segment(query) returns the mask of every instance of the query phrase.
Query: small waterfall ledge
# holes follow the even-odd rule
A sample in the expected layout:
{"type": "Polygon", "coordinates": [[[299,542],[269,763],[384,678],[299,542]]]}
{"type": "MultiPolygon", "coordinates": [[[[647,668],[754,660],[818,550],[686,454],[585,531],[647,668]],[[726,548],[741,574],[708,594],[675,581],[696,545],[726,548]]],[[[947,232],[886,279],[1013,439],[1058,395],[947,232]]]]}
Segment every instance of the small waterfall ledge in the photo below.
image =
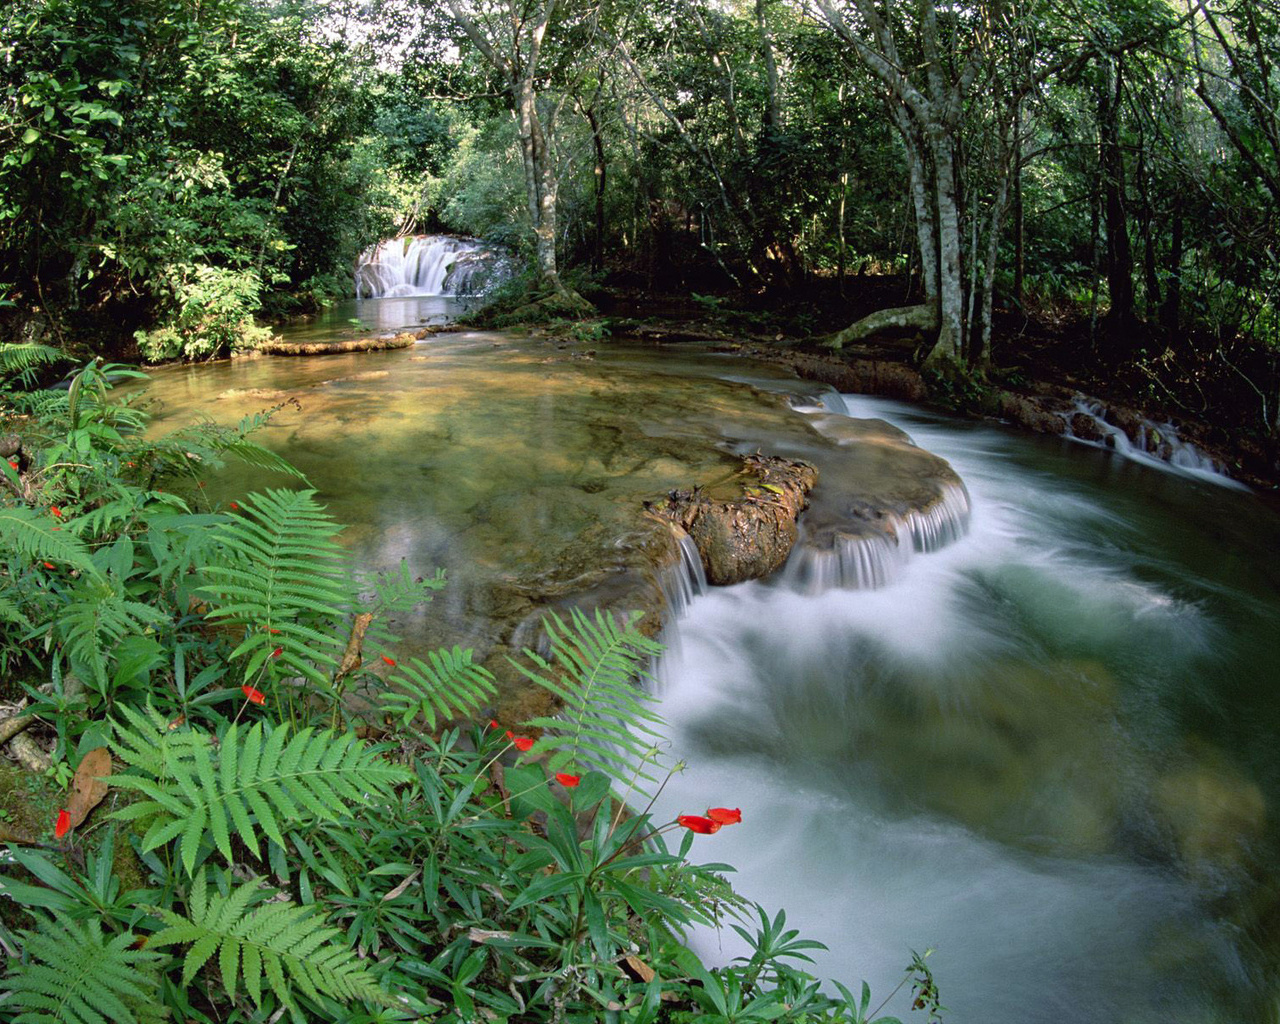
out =
{"type": "Polygon", "coordinates": [[[355,289],[357,298],[432,296],[480,296],[511,276],[510,258],[507,254],[487,246],[478,239],[443,235],[415,235],[384,240],[362,253],[355,270],[355,289]]]}

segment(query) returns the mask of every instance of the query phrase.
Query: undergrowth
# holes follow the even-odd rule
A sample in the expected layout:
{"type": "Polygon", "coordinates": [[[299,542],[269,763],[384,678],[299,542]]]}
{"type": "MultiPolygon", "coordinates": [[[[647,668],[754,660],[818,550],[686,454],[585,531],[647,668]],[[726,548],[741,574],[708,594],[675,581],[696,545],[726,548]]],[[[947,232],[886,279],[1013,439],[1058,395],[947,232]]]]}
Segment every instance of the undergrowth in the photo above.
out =
{"type": "MultiPolygon", "coordinates": [[[[45,830],[10,843],[1,881],[0,941],[10,960],[0,991],[0,1021],[84,1024],[151,1022],[401,1021],[862,1022],[876,1017],[868,990],[823,985],[805,968],[818,944],[732,893],[723,864],[692,864],[693,845],[745,816],[729,806],[658,821],[651,800],[668,772],[654,743],[657,714],[637,681],[659,649],[630,618],[580,612],[546,620],[546,653],[523,652],[519,671],[555,697],[561,713],[521,724],[485,720],[495,681],[466,649],[402,659],[387,623],[443,586],[443,575],[361,574],[334,540],[338,530],[298,472],[252,439],[270,411],[230,429],[207,426],[149,440],[137,398],[120,399],[114,386],[137,372],[93,363],[76,372],[67,391],[24,392],[23,377],[53,353],[1,351],[5,426],[22,444],[0,467],[0,669],[23,680],[27,716],[50,758],[49,775],[75,782],[45,830]],[[202,502],[199,479],[231,457],[293,477],[300,489],[265,490],[220,507],[202,502]],[[684,943],[689,927],[728,925],[745,938],[751,953],[720,969],[707,969],[684,943]]],[[[928,966],[916,956],[903,979],[933,1019],[940,1008],[928,966]]]]}

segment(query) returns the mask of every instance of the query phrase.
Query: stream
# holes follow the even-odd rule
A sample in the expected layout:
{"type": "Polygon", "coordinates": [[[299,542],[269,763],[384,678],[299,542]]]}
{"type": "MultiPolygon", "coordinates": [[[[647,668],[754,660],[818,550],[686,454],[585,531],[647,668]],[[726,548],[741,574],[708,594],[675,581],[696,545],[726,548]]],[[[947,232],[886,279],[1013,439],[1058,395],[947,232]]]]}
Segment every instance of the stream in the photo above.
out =
{"type": "MultiPolygon", "coordinates": [[[[604,343],[597,350],[495,333],[438,334],[407,350],[298,359],[272,358],[157,370],[151,390],[163,429],[204,413],[224,422],[293,398],[260,437],[307,472],[364,565],[449,570],[450,586],[419,618],[398,624],[408,649],[463,642],[491,654],[532,641],[540,608],[580,600],[617,606],[651,569],[653,533],[636,521],[637,502],[695,482],[712,484],[755,448],[837,466],[842,415],[886,420],[950,463],[969,491],[968,532],[941,535],[935,550],[899,555],[856,590],[850,577],[804,571],[805,540],[776,578],[700,593],[667,626],[668,651],[654,671],[672,757],[689,763],[660,796],[660,813],[700,813],[707,805],[742,806],[743,823],[696,840],[694,858],[735,864],[734,887],[828,945],[816,972],[887,996],[915,950],[928,948],[949,1020],[964,1023],[1277,1021],[1280,956],[1280,567],[1280,516],[1255,495],[1054,438],[1032,437],[865,396],[841,396],[768,367],[704,350],[604,343]]],[[[335,335],[348,327],[389,331],[450,315],[449,299],[368,299],[289,332],[296,341],[335,335]]],[[[232,467],[209,487],[214,502],[287,481],[232,467]]],[[[694,946],[713,963],[742,954],[742,942],[729,927],[694,934],[694,946]]],[[[851,481],[837,471],[819,477],[815,508],[851,481]]],[[[887,1008],[908,1020],[905,991],[887,1008]]]]}

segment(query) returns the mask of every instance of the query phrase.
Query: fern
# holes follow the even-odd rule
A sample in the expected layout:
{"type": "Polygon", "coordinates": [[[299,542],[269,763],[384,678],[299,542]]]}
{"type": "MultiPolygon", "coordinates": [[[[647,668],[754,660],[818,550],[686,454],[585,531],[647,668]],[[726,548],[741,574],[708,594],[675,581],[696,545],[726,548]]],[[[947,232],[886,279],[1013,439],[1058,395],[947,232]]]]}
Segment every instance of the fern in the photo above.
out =
{"type": "Polygon", "coordinates": [[[216,466],[227,456],[254,467],[282,473],[306,482],[306,476],[285,458],[250,439],[250,435],[265,427],[280,406],[270,410],[244,417],[236,427],[226,427],[211,420],[206,420],[168,435],[157,444],[158,452],[184,460],[190,459],[216,466]]]}
{"type": "Polygon", "coordinates": [[[149,940],[152,948],[181,943],[192,943],[184,959],[182,982],[186,986],[216,953],[225,991],[234,1000],[239,979],[256,1007],[261,1010],[264,978],[281,1002],[296,1011],[292,990],[296,988],[313,1000],[325,996],[341,1000],[364,999],[385,1003],[390,1000],[351,949],[335,941],[341,932],[329,926],[308,907],[273,901],[248,909],[251,903],[270,894],[252,880],[224,895],[209,890],[205,872],[196,876],[187,905],[189,918],[166,909],[159,912],[166,927],[149,940]]]}
{"type": "Polygon", "coordinates": [[[382,694],[381,709],[387,713],[400,717],[405,727],[418,715],[425,719],[429,730],[435,730],[437,721],[472,715],[481,709],[497,691],[492,674],[472,660],[473,650],[462,650],[455,646],[452,650],[431,651],[426,662],[415,658],[390,677],[389,682],[402,688],[407,692],[382,694]]]}
{"type": "Polygon", "coordinates": [[[156,953],[133,949],[134,937],[126,933],[107,939],[97,918],[78,922],[55,910],[51,919],[41,917],[38,930],[24,932],[24,962],[12,970],[7,981],[9,993],[3,1004],[4,1011],[24,1011],[10,1018],[15,1024],[102,1024],[108,1020],[120,1024],[136,1024],[159,1019],[159,985],[152,967],[166,957],[156,953]]]}
{"type": "Polygon", "coordinates": [[[146,775],[112,776],[111,785],[136,790],[146,797],[116,812],[118,818],[151,822],[141,844],[144,852],[179,838],[180,857],[188,873],[194,870],[206,832],[229,864],[233,861],[231,838],[234,833],[257,858],[259,831],[283,847],[285,830],[316,820],[332,820],[349,813],[351,808],[412,778],[411,772],[389,763],[350,733],[338,734],[279,726],[268,732],[260,722],[242,733],[232,724],[216,748],[202,735],[185,730],[170,731],[153,708],[149,717],[123,707],[133,730],[113,721],[116,755],[146,775]]]}
{"type": "Polygon", "coordinates": [[[21,374],[36,368],[57,363],[67,358],[60,349],[36,343],[0,343],[0,374],[21,374]]]}
{"type": "Polygon", "coordinates": [[[0,547],[13,551],[32,562],[50,562],[56,565],[74,568],[95,576],[99,573],[82,541],[66,532],[53,529],[57,524],[48,514],[24,507],[0,507],[0,547]]]}
{"type": "Polygon", "coordinates": [[[100,684],[105,682],[108,655],[127,637],[145,635],[149,628],[162,624],[165,618],[159,611],[146,604],[129,600],[124,594],[121,581],[111,575],[81,577],[69,590],[65,603],[59,607],[53,624],[55,632],[64,642],[66,651],[73,663],[100,684]]]}
{"type": "Polygon", "coordinates": [[[543,622],[550,644],[551,662],[526,649],[525,654],[535,665],[535,671],[513,662],[527,678],[551,692],[563,705],[557,718],[539,717],[527,723],[546,731],[539,744],[552,750],[552,767],[567,764],[615,773],[622,771],[650,780],[643,765],[650,760],[659,717],[651,708],[652,699],[635,685],[647,661],[661,653],[661,645],[640,633],[635,625],[639,615],[628,616],[620,626],[610,613],[595,612],[594,620],[573,608],[569,626],[553,613],[543,622]]]}
{"type": "Polygon", "coordinates": [[[351,589],[340,570],[346,561],[342,550],[332,539],[340,530],[314,500],[314,491],[269,490],[264,494],[253,494],[241,502],[244,515],[221,522],[213,531],[226,552],[222,564],[209,566],[205,572],[213,582],[202,590],[212,595],[210,616],[244,625],[246,635],[231,656],[247,655],[243,677],[250,680],[279,647],[278,662],[324,686],[329,680],[316,664],[336,667],[341,648],[342,623],[352,602],[351,589]]]}

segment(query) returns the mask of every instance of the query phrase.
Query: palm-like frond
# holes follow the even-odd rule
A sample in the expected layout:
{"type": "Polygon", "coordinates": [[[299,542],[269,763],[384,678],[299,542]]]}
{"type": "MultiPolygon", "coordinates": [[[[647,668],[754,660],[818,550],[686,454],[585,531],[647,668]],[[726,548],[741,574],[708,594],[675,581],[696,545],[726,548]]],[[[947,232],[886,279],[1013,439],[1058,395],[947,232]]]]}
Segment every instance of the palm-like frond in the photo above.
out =
{"type": "Polygon", "coordinates": [[[212,583],[203,589],[211,596],[210,618],[221,618],[244,626],[245,636],[231,656],[248,655],[243,676],[249,680],[278,647],[278,662],[323,685],[329,680],[317,665],[335,667],[342,647],[343,622],[352,602],[351,589],[343,569],[345,562],[343,550],[331,539],[340,531],[314,499],[314,491],[269,490],[263,494],[252,494],[241,502],[243,514],[219,524],[213,531],[225,552],[221,562],[205,569],[212,583]]]}
{"type": "Polygon", "coordinates": [[[144,635],[148,628],[161,624],[165,617],[150,605],[129,600],[125,594],[120,580],[113,575],[82,576],[69,590],[53,624],[54,631],[63,641],[67,654],[75,665],[100,683],[105,680],[108,656],[125,637],[144,635]]]}
{"type": "Polygon", "coordinates": [[[569,625],[552,613],[543,623],[550,642],[550,661],[527,649],[524,654],[535,666],[534,670],[515,663],[524,676],[551,692],[563,704],[560,716],[533,718],[529,723],[546,731],[539,743],[552,750],[552,766],[569,764],[617,774],[623,772],[648,779],[644,766],[651,758],[658,716],[652,709],[652,699],[636,685],[648,661],[662,652],[662,645],[640,633],[635,625],[639,615],[628,616],[620,625],[610,613],[596,612],[593,619],[573,608],[569,625]]]}
{"type": "Polygon", "coordinates": [[[153,965],[165,958],[157,953],[133,949],[134,935],[123,934],[107,938],[98,919],[76,921],[55,910],[51,918],[41,918],[39,928],[24,933],[23,963],[15,965],[6,981],[9,994],[3,1005],[6,1012],[23,1011],[10,1018],[17,1024],[101,1024],[108,1020],[120,1024],[139,1024],[158,1019],[159,988],[153,965]]]}
{"type": "Polygon", "coordinates": [[[251,880],[224,896],[209,889],[204,871],[194,881],[187,906],[187,918],[170,910],[159,911],[166,927],[148,941],[151,948],[190,942],[184,961],[182,984],[190,984],[198,972],[216,954],[225,991],[234,1000],[239,980],[256,1007],[262,1008],[263,979],[284,1005],[294,1007],[294,988],[314,999],[324,996],[346,1001],[358,998],[387,1003],[388,999],[351,949],[335,940],[341,935],[310,909],[287,902],[262,903],[250,909],[252,903],[271,894],[251,880]]]}
{"type": "Polygon", "coordinates": [[[382,695],[380,703],[385,712],[400,717],[405,727],[419,715],[425,720],[428,729],[434,730],[437,722],[471,715],[481,709],[497,691],[492,674],[472,660],[473,650],[455,647],[451,650],[430,651],[427,661],[413,658],[388,679],[391,684],[402,688],[404,692],[390,692],[382,695]]]}
{"type": "Polygon", "coordinates": [[[338,734],[279,726],[268,732],[261,722],[242,732],[233,724],[215,749],[208,737],[186,730],[170,731],[156,712],[148,717],[124,708],[132,729],[114,722],[114,749],[120,758],[146,775],[113,775],[111,785],[136,790],[144,797],[117,812],[116,817],[151,822],[142,842],[144,852],[180,837],[180,857],[188,872],[193,870],[206,833],[229,864],[233,859],[231,836],[235,834],[256,857],[260,832],[284,847],[283,831],[317,820],[331,820],[350,813],[350,808],[413,778],[407,770],[390,763],[350,733],[338,734]]]}

